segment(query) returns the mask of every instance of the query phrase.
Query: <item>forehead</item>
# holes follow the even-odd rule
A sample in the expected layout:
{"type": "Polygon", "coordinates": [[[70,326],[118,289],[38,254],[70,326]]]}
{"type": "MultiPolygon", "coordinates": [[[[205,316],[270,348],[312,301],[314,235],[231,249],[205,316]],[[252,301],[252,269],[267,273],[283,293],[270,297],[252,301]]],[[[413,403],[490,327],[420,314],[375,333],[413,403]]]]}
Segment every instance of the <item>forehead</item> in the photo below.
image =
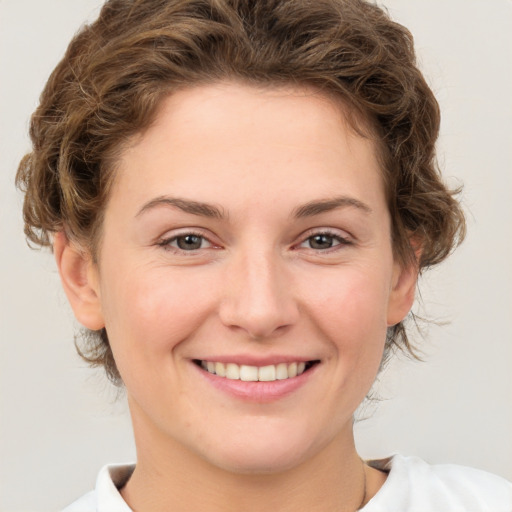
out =
{"type": "Polygon", "coordinates": [[[263,198],[270,195],[270,188],[275,195],[283,194],[302,200],[312,193],[323,196],[333,195],[332,187],[340,187],[336,192],[356,194],[382,193],[382,179],[376,152],[376,143],[370,135],[362,136],[347,119],[347,108],[341,103],[311,88],[273,87],[260,88],[232,83],[212,84],[176,91],[162,102],[152,125],[143,133],[134,138],[122,153],[118,168],[117,184],[113,191],[114,196],[120,189],[127,189],[137,196],[156,196],[171,192],[175,195],[195,193],[194,199],[211,201],[212,195],[246,204],[248,198],[263,198]]]}

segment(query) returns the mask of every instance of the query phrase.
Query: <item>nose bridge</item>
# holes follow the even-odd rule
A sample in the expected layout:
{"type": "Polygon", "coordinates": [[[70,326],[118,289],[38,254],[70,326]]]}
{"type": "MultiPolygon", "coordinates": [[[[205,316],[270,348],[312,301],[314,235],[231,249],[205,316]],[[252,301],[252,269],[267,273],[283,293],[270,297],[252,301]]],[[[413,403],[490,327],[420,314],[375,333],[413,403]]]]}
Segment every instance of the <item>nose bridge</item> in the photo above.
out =
{"type": "Polygon", "coordinates": [[[297,306],[294,299],[291,284],[282,258],[272,247],[261,247],[257,248],[253,246],[238,253],[231,263],[228,272],[225,297],[221,309],[221,319],[227,325],[243,329],[253,338],[259,338],[271,336],[276,331],[295,322],[297,318],[297,306]]]}

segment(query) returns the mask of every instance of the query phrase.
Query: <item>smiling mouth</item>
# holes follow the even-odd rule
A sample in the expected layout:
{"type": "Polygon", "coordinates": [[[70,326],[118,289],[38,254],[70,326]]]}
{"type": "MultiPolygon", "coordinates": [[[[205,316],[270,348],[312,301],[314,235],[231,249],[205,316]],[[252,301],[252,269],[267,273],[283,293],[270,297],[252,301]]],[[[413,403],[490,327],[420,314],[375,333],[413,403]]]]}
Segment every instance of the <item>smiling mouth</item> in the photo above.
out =
{"type": "Polygon", "coordinates": [[[234,380],[239,380],[247,382],[270,382],[278,380],[287,380],[299,376],[320,362],[318,360],[303,362],[281,363],[274,365],[259,366],[241,365],[233,363],[227,363],[199,360],[193,361],[204,370],[219,377],[234,380]]]}

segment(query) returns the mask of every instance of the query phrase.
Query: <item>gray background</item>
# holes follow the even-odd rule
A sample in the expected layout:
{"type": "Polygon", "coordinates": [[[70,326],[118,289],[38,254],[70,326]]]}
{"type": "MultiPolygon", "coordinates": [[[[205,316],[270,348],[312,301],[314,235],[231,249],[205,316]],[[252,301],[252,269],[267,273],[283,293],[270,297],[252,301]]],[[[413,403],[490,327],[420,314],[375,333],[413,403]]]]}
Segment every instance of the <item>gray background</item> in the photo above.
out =
{"type": "MultiPolygon", "coordinates": [[[[509,326],[512,314],[512,2],[508,0],[386,0],[385,4],[394,18],[409,27],[415,36],[421,65],[437,95],[443,110],[442,136],[439,146],[440,163],[450,184],[465,183],[464,203],[469,216],[469,236],[463,247],[440,268],[428,273],[421,283],[423,305],[416,305],[414,310],[450,324],[430,327],[424,342],[426,363],[395,361],[383,375],[378,389],[384,400],[376,407],[367,408],[360,414],[372,417],[356,425],[358,446],[364,457],[381,457],[396,451],[420,456],[431,462],[451,462],[479,467],[512,479],[512,371],[512,337],[509,326]]],[[[22,232],[21,198],[12,185],[18,160],[28,150],[27,123],[47,76],[59,60],[71,36],[83,22],[96,16],[101,0],[0,0],[0,288],[0,511],[55,511],[93,487],[96,473],[104,463],[126,461],[135,458],[131,430],[124,400],[115,401],[116,394],[99,374],[85,368],[74,352],[73,333],[76,327],[60,286],[51,254],[27,249],[22,232]]]]}

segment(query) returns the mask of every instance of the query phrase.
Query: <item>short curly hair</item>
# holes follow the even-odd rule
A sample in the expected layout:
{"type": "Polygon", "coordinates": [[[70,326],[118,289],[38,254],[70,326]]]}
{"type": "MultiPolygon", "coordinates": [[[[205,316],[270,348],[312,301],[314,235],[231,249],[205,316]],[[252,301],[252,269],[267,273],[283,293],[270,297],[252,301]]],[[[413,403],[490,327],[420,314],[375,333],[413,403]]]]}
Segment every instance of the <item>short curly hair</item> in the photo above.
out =
{"type": "MultiPolygon", "coordinates": [[[[25,232],[30,243],[50,247],[54,233],[64,230],[69,238],[82,244],[94,256],[100,239],[102,220],[119,152],[132,135],[142,132],[155,118],[160,102],[175,90],[195,85],[229,80],[256,85],[280,86],[285,85],[314,87],[321,92],[340,99],[356,117],[363,119],[377,138],[392,225],[393,251],[399,262],[410,263],[415,258],[410,239],[421,242],[421,255],[416,263],[420,271],[442,261],[465,236],[465,219],[455,193],[443,184],[434,154],[440,123],[439,105],[417,66],[411,33],[375,4],[359,0],[107,0],[95,22],[82,28],[71,41],[66,53],[49,78],[31,122],[30,133],[34,149],[21,160],[16,181],[25,194],[24,207],[25,232]]],[[[85,343],[77,347],[81,356],[92,365],[103,366],[112,382],[121,383],[105,329],[87,332],[85,343]]],[[[386,355],[394,347],[415,353],[402,322],[388,329],[386,355]]]]}

